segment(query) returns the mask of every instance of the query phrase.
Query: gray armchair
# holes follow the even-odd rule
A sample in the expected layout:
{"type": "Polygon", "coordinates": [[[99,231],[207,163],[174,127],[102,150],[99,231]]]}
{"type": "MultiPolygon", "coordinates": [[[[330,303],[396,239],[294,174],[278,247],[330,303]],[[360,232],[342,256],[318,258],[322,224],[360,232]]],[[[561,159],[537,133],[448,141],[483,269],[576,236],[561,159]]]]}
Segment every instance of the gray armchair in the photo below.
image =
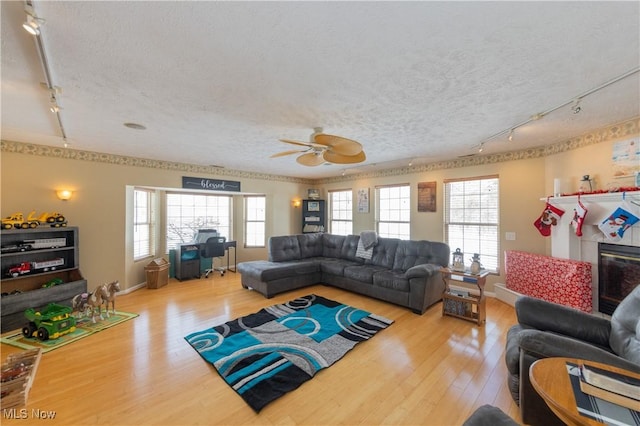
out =
{"type": "Polygon", "coordinates": [[[518,324],[511,327],[507,335],[505,359],[509,373],[509,386],[513,399],[520,407],[522,420],[525,424],[536,425],[563,425],[533,388],[530,382],[528,372],[532,363],[539,359],[551,357],[570,357],[604,363],[640,373],[640,284],[617,307],[610,320],[592,315],[564,306],[525,296],[519,297],[515,304],[518,324]]]}

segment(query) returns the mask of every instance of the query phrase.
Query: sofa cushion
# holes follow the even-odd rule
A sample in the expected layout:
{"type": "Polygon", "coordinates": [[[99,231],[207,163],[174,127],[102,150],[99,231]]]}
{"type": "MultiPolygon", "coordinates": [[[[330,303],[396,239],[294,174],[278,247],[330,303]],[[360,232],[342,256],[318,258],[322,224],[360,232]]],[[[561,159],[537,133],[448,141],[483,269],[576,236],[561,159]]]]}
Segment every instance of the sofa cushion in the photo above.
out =
{"type": "Polygon", "coordinates": [[[326,234],[322,234],[323,244],[322,256],[328,258],[333,258],[338,259],[342,257],[341,254],[344,242],[345,242],[346,236],[342,235],[326,234]]]}
{"type": "Polygon", "coordinates": [[[611,331],[609,341],[611,347],[616,354],[623,358],[640,365],[640,284],[632,292],[623,299],[613,313],[611,320],[611,331]]]}
{"type": "Polygon", "coordinates": [[[323,256],[323,234],[319,233],[311,233],[307,234],[298,234],[297,237],[300,249],[300,258],[302,259],[314,257],[323,256]]]}
{"type": "Polygon", "coordinates": [[[386,270],[385,268],[380,266],[370,265],[361,265],[357,266],[348,266],[344,268],[344,277],[347,278],[362,282],[362,283],[373,284],[373,277],[375,273],[386,270]]]}
{"type": "Polygon", "coordinates": [[[356,256],[357,247],[359,239],[359,236],[355,235],[349,235],[345,237],[345,239],[341,251],[340,258],[347,260],[355,261],[361,263],[364,261],[356,256]]]}
{"type": "Polygon", "coordinates": [[[379,238],[377,243],[374,247],[371,259],[368,260],[364,263],[382,267],[388,269],[392,269],[395,258],[396,249],[400,240],[395,238],[379,238]]]}
{"type": "Polygon", "coordinates": [[[312,261],[303,261],[280,262],[272,267],[264,269],[261,274],[261,281],[269,281],[294,277],[300,275],[308,275],[319,271],[319,263],[312,261]]]}
{"type": "Polygon", "coordinates": [[[359,264],[355,262],[341,259],[333,259],[323,258],[320,264],[320,268],[323,273],[325,273],[336,276],[344,276],[344,269],[349,266],[358,266],[359,264]]]}
{"type": "Polygon", "coordinates": [[[269,261],[276,262],[296,260],[301,259],[300,246],[296,235],[292,235],[290,236],[286,236],[270,237],[268,241],[269,251],[269,261]]]}
{"type": "Polygon", "coordinates": [[[449,258],[449,249],[447,245],[443,243],[426,241],[422,240],[418,241],[403,240],[398,243],[395,254],[393,269],[405,271],[416,265],[425,264],[431,264],[443,266],[447,266],[449,258]]]}
{"type": "Polygon", "coordinates": [[[378,272],[373,275],[373,282],[374,286],[382,287],[394,290],[407,292],[410,290],[409,281],[404,272],[396,270],[390,271],[386,270],[384,271],[378,272]]]}

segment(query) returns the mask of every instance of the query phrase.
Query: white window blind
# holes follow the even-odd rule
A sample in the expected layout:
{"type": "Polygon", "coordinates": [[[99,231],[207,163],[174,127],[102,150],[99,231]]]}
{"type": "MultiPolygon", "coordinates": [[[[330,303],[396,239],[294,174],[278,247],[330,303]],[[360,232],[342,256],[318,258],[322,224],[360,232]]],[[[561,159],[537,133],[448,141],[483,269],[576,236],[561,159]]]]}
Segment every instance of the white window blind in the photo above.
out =
{"type": "Polygon", "coordinates": [[[410,239],[410,187],[407,183],[401,185],[376,187],[376,202],[377,232],[381,237],[397,238],[406,240],[410,239]]]}
{"type": "Polygon", "coordinates": [[[353,216],[352,189],[347,190],[343,190],[329,191],[330,211],[330,233],[338,235],[349,235],[353,233],[353,216]]]}
{"type": "Polygon", "coordinates": [[[471,259],[474,253],[480,254],[481,263],[485,269],[497,272],[500,266],[499,255],[499,176],[485,176],[465,179],[444,180],[444,222],[445,240],[452,251],[459,247],[464,254],[465,265],[470,267],[471,259]]]}
{"type": "Polygon", "coordinates": [[[133,236],[134,258],[135,260],[147,257],[153,255],[153,246],[154,228],[152,206],[152,198],[153,192],[148,190],[140,189],[134,189],[134,218],[133,222],[134,228],[133,236]]]}
{"type": "Polygon", "coordinates": [[[264,247],[265,245],[266,231],[266,197],[262,195],[263,196],[245,196],[245,247],[264,247]]]}

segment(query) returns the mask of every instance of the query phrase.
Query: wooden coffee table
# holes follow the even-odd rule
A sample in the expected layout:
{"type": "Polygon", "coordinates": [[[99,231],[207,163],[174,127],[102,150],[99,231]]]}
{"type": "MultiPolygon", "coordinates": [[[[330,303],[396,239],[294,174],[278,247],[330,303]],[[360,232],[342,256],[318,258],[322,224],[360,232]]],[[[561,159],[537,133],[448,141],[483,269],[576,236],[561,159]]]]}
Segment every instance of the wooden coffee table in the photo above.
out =
{"type": "Polygon", "coordinates": [[[566,365],[567,361],[578,365],[582,363],[595,366],[604,369],[640,378],[640,375],[618,368],[605,364],[577,359],[569,358],[547,358],[536,361],[532,364],[529,373],[531,383],[534,388],[554,413],[564,422],[568,425],[586,425],[601,426],[604,424],[579,414],[577,408],[574,395],[566,365]]]}

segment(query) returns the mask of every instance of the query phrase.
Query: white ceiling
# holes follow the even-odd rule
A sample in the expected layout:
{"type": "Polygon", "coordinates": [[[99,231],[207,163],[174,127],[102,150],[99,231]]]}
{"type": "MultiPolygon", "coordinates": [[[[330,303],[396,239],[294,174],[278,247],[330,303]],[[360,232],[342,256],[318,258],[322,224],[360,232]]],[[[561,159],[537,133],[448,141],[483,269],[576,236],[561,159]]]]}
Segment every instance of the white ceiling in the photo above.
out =
{"type": "MultiPolygon", "coordinates": [[[[44,20],[42,35],[54,85],[61,87],[61,116],[71,148],[99,152],[298,177],[319,178],[378,168],[387,168],[445,160],[476,153],[480,142],[529,119],[532,115],[555,108],[640,66],[640,2],[348,2],[34,1],[35,13],[44,20]],[[361,165],[304,167],[295,162],[295,155],[271,159],[270,155],[296,147],[279,142],[280,137],[307,141],[315,126],[322,126],[325,132],[361,141],[368,158],[361,165]],[[126,121],[145,125],[147,130],[133,130],[122,126],[126,121]]],[[[33,37],[20,27],[26,18],[23,1],[1,1],[2,140],[62,146],[61,132],[49,107],[49,92],[41,86],[44,76],[33,37]]],[[[486,142],[483,155],[551,144],[640,115],[640,73],[636,73],[580,100],[581,112],[573,115],[569,104],[539,120],[516,129],[513,142],[508,142],[506,133],[486,142]]]]}

